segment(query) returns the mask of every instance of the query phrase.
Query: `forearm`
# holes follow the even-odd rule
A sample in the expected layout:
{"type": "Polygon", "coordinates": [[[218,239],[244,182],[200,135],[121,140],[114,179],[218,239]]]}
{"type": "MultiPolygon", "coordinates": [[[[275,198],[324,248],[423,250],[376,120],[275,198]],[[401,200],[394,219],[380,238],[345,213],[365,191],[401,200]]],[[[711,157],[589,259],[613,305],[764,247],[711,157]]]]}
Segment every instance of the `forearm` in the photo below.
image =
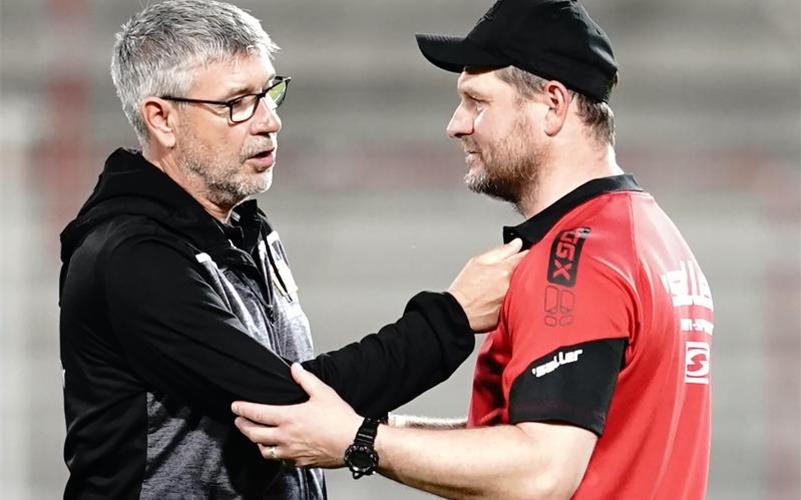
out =
{"type": "MultiPolygon", "coordinates": [[[[419,489],[450,498],[561,499],[570,497],[581,482],[598,437],[590,430],[567,423],[521,422],[514,425],[452,430],[403,428],[379,425],[373,446],[378,454],[378,471],[390,478],[419,489]]],[[[307,403],[286,407],[261,405],[250,403],[236,403],[233,411],[238,415],[237,426],[252,441],[261,445],[265,458],[277,456],[264,451],[270,446],[278,446],[280,458],[291,460],[298,466],[337,467],[343,465],[343,459],[363,420],[336,393],[313,375],[297,365],[292,367],[292,376],[311,397],[307,403]]]]}
{"type": "Polygon", "coordinates": [[[553,488],[548,484],[553,476],[544,450],[538,450],[531,437],[515,426],[504,426],[446,431],[396,428],[381,425],[376,442],[376,448],[379,455],[379,472],[390,478],[416,488],[448,498],[484,498],[525,499],[548,498],[553,488]]]}
{"type": "Polygon", "coordinates": [[[435,430],[443,430],[462,429],[466,427],[467,421],[465,417],[453,418],[426,417],[411,415],[390,414],[388,424],[393,427],[400,428],[428,429],[435,430]]]}
{"type": "Polygon", "coordinates": [[[475,344],[474,336],[464,312],[452,296],[445,294],[421,293],[412,298],[400,320],[385,326],[376,334],[368,335],[361,340],[303,363],[304,368],[316,375],[333,389],[360,414],[375,417],[381,416],[416,397],[449,377],[469,355],[475,344]]]}

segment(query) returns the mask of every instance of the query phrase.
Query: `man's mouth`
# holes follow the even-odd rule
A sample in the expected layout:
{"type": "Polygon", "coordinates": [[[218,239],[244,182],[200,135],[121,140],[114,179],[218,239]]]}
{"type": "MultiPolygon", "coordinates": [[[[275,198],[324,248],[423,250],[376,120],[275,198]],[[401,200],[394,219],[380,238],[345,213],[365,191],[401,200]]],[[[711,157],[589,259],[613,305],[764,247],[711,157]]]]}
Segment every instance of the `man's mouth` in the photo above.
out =
{"type": "Polygon", "coordinates": [[[468,142],[462,142],[463,149],[465,156],[468,156],[472,154],[480,154],[480,152],[476,145],[467,143],[468,142]]]}
{"type": "Polygon", "coordinates": [[[480,151],[476,150],[466,150],[464,151],[466,160],[470,160],[471,158],[480,157],[480,151]]]}
{"type": "Polygon", "coordinates": [[[250,157],[253,158],[264,158],[269,156],[273,153],[274,149],[268,149],[255,154],[250,157]]]}
{"type": "Polygon", "coordinates": [[[269,168],[274,165],[275,159],[275,148],[271,148],[257,153],[249,157],[248,160],[255,164],[260,171],[265,170],[269,168]]]}

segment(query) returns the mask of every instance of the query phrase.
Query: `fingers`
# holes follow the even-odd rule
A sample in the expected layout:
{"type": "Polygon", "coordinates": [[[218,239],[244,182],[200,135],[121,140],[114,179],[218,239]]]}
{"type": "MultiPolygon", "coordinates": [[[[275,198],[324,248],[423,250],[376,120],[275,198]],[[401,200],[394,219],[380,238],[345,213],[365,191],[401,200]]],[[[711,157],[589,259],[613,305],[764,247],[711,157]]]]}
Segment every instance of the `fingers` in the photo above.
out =
{"type": "Polygon", "coordinates": [[[531,250],[527,250],[520,252],[511,256],[507,259],[507,262],[512,263],[515,267],[527,256],[530,251],[531,250]]]}
{"type": "Polygon", "coordinates": [[[268,425],[277,425],[281,423],[282,409],[285,413],[287,406],[281,407],[239,401],[235,401],[231,406],[232,412],[240,417],[244,417],[250,421],[268,425]]]}
{"type": "Polygon", "coordinates": [[[279,439],[279,429],[275,427],[270,427],[258,424],[242,417],[235,418],[235,424],[242,434],[243,434],[251,441],[258,444],[265,444],[270,445],[278,443],[279,439]]]}
{"type": "Polygon", "coordinates": [[[294,465],[293,461],[283,458],[283,451],[280,446],[274,445],[269,445],[257,444],[262,457],[268,460],[274,460],[282,462],[282,464],[287,465],[294,465]]]}
{"type": "Polygon", "coordinates": [[[506,244],[502,246],[503,251],[506,256],[511,256],[517,253],[521,250],[523,246],[523,242],[521,238],[514,238],[513,240],[506,244]]]}
{"type": "Polygon", "coordinates": [[[492,249],[484,254],[487,258],[500,261],[508,258],[518,253],[522,249],[523,241],[519,238],[515,238],[510,242],[492,249]]]}
{"type": "Polygon", "coordinates": [[[304,369],[300,363],[293,363],[291,366],[291,373],[293,378],[304,390],[310,397],[330,389],[330,387],[320,380],[312,373],[304,369]]]}
{"type": "Polygon", "coordinates": [[[263,458],[270,460],[280,460],[278,447],[274,445],[265,445],[258,443],[257,444],[260,452],[263,458]]]}

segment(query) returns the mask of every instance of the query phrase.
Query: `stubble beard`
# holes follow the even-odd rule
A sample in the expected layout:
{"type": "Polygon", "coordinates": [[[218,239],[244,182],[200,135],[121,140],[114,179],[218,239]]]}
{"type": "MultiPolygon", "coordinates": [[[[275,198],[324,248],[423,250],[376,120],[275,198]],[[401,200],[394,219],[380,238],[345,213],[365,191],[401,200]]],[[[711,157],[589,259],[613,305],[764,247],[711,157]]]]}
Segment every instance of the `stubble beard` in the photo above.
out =
{"type": "Polygon", "coordinates": [[[188,131],[178,142],[182,145],[176,159],[179,167],[184,173],[200,180],[204,194],[212,203],[222,207],[232,208],[250,197],[268,190],[272,183],[272,166],[268,171],[256,176],[248,176],[244,171],[244,162],[259,149],[253,146],[237,155],[212,152],[199,141],[192,132],[188,131]]]}
{"type": "MultiPolygon", "coordinates": [[[[511,133],[502,140],[484,148],[478,153],[480,165],[471,168],[465,176],[465,183],[471,191],[505,201],[513,204],[518,212],[523,213],[523,206],[529,196],[536,192],[540,179],[540,175],[548,155],[544,147],[532,143],[527,136],[529,129],[528,122],[521,117],[515,124],[511,133]]],[[[467,149],[475,150],[467,139],[463,139],[469,147],[467,149]]]]}

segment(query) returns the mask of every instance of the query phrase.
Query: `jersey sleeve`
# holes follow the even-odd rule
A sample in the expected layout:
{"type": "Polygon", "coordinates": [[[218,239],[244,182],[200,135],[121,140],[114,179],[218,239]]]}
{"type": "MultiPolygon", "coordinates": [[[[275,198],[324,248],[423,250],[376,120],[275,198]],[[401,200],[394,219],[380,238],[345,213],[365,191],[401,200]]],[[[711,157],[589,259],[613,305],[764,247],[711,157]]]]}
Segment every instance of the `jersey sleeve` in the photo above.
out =
{"type": "Polygon", "coordinates": [[[636,323],[636,302],[633,284],[620,264],[620,257],[605,247],[604,242],[587,227],[558,232],[535,247],[517,272],[503,312],[507,338],[512,347],[512,356],[504,374],[505,386],[509,388],[509,417],[511,423],[530,421],[559,421],[585,428],[599,435],[602,433],[618,374],[622,366],[627,343],[636,323]]]}
{"type": "MultiPolygon", "coordinates": [[[[174,396],[215,416],[230,418],[230,403],[238,399],[270,404],[293,404],[307,400],[306,392],[292,380],[288,363],[251,338],[240,321],[228,308],[191,261],[167,244],[153,239],[122,243],[109,257],[102,275],[111,329],[132,371],[149,389],[174,396]]],[[[457,301],[448,294],[420,293],[412,299],[401,318],[357,342],[305,362],[304,366],[340,393],[357,412],[377,417],[405,403],[448,377],[472,351],[474,340],[468,321],[457,301]]]]}

